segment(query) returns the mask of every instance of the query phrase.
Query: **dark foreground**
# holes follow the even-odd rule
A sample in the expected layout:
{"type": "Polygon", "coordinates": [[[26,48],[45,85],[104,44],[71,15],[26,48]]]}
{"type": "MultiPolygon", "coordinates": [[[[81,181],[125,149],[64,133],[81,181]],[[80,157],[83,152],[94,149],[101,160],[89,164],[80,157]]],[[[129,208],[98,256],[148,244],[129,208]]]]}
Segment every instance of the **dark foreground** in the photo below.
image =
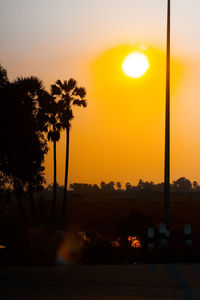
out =
{"type": "Polygon", "coordinates": [[[21,268],[1,268],[0,277],[0,299],[26,299],[49,300],[53,299],[60,300],[58,299],[76,300],[89,299],[93,300],[100,299],[114,300],[123,299],[147,300],[166,299],[177,299],[200,300],[200,264],[165,264],[151,265],[131,265],[93,266],[71,265],[65,267],[21,268]]]}

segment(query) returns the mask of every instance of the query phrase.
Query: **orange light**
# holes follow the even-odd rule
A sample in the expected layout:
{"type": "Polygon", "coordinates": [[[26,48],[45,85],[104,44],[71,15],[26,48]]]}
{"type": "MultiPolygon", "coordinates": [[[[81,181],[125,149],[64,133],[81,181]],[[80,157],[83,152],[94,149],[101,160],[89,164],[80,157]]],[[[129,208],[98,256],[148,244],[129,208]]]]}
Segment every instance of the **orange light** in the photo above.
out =
{"type": "Polygon", "coordinates": [[[131,247],[137,248],[141,248],[142,247],[141,244],[140,240],[136,237],[138,236],[128,236],[128,240],[130,243],[131,247]]]}

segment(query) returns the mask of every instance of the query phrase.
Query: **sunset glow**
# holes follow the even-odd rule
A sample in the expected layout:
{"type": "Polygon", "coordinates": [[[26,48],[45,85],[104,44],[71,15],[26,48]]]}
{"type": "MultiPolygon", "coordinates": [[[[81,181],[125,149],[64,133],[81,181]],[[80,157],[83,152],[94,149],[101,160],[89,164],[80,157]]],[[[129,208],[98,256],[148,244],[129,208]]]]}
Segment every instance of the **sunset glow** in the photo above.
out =
{"type": "MultiPolygon", "coordinates": [[[[99,183],[103,181],[119,181],[124,185],[128,181],[136,185],[140,178],[160,183],[163,179],[164,167],[164,134],[166,63],[166,19],[166,7],[163,1],[152,1],[142,0],[137,2],[125,0],[121,1],[95,1],[87,0],[77,2],[60,0],[59,5],[54,1],[27,1],[23,0],[17,1],[8,0],[3,2],[0,12],[1,16],[0,21],[2,30],[1,35],[1,63],[7,70],[10,81],[21,76],[39,76],[48,91],[56,79],[67,80],[71,77],[76,79],[79,85],[85,87],[87,91],[88,108],[84,109],[74,106],[74,118],[72,122],[70,144],[69,184],[75,182],[99,183]],[[139,79],[127,76],[122,67],[129,55],[137,52],[145,56],[149,66],[139,79]]],[[[180,6],[174,0],[173,19],[179,21],[173,23],[171,61],[171,147],[172,181],[183,175],[193,180],[200,180],[199,172],[200,164],[198,131],[200,127],[200,103],[199,99],[200,91],[199,79],[200,75],[200,38],[195,32],[200,22],[199,17],[200,1],[194,1],[196,5],[191,5],[190,1],[183,0],[181,12],[190,14],[185,18],[180,16],[180,6]]],[[[66,138],[63,130],[57,146],[57,183],[63,186],[64,182],[66,138]]],[[[45,173],[47,184],[53,184],[53,142],[48,142],[49,151],[45,158],[45,173]]]]}
{"type": "Polygon", "coordinates": [[[149,67],[149,63],[147,57],[147,56],[140,52],[133,52],[126,57],[123,63],[122,68],[125,74],[130,77],[134,78],[138,78],[144,75],[148,69],[149,67]]]}

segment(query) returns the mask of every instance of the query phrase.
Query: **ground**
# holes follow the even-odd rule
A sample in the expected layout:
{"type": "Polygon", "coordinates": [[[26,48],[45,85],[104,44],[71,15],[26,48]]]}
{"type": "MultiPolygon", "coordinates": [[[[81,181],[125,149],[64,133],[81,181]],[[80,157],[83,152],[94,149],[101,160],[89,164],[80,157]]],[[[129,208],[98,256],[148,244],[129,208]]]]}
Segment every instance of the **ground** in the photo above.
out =
{"type": "Polygon", "coordinates": [[[32,268],[28,267],[22,268],[1,268],[0,279],[1,299],[4,300],[10,299],[29,300],[35,299],[40,300],[62,299],[71,300],[97,300],[101,299],[110,300],[132,299],[139,300],[158,300],[175,299],[200,300],[200,264],[160,264],[156,265],[150,264],[136,264],[134,265],[117,265],[95,266],[69,265],[62,267],[46,267],[32,268]]]}

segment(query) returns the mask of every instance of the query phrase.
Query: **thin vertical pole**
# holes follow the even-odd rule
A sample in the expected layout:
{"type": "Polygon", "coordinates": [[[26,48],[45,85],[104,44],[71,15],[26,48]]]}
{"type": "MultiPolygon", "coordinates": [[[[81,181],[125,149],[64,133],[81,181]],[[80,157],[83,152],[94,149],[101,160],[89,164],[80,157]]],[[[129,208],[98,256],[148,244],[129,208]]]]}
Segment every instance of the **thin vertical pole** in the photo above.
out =
{"type": "Polygon", "coordinates": [[[170,219],[170,0],[168,0],[167,15],[167,42],[166,73],[166,101],[165,132],[165,159],[164,190],[164,223],[167,224],[167,225],[169,229],[170,219]]]}

